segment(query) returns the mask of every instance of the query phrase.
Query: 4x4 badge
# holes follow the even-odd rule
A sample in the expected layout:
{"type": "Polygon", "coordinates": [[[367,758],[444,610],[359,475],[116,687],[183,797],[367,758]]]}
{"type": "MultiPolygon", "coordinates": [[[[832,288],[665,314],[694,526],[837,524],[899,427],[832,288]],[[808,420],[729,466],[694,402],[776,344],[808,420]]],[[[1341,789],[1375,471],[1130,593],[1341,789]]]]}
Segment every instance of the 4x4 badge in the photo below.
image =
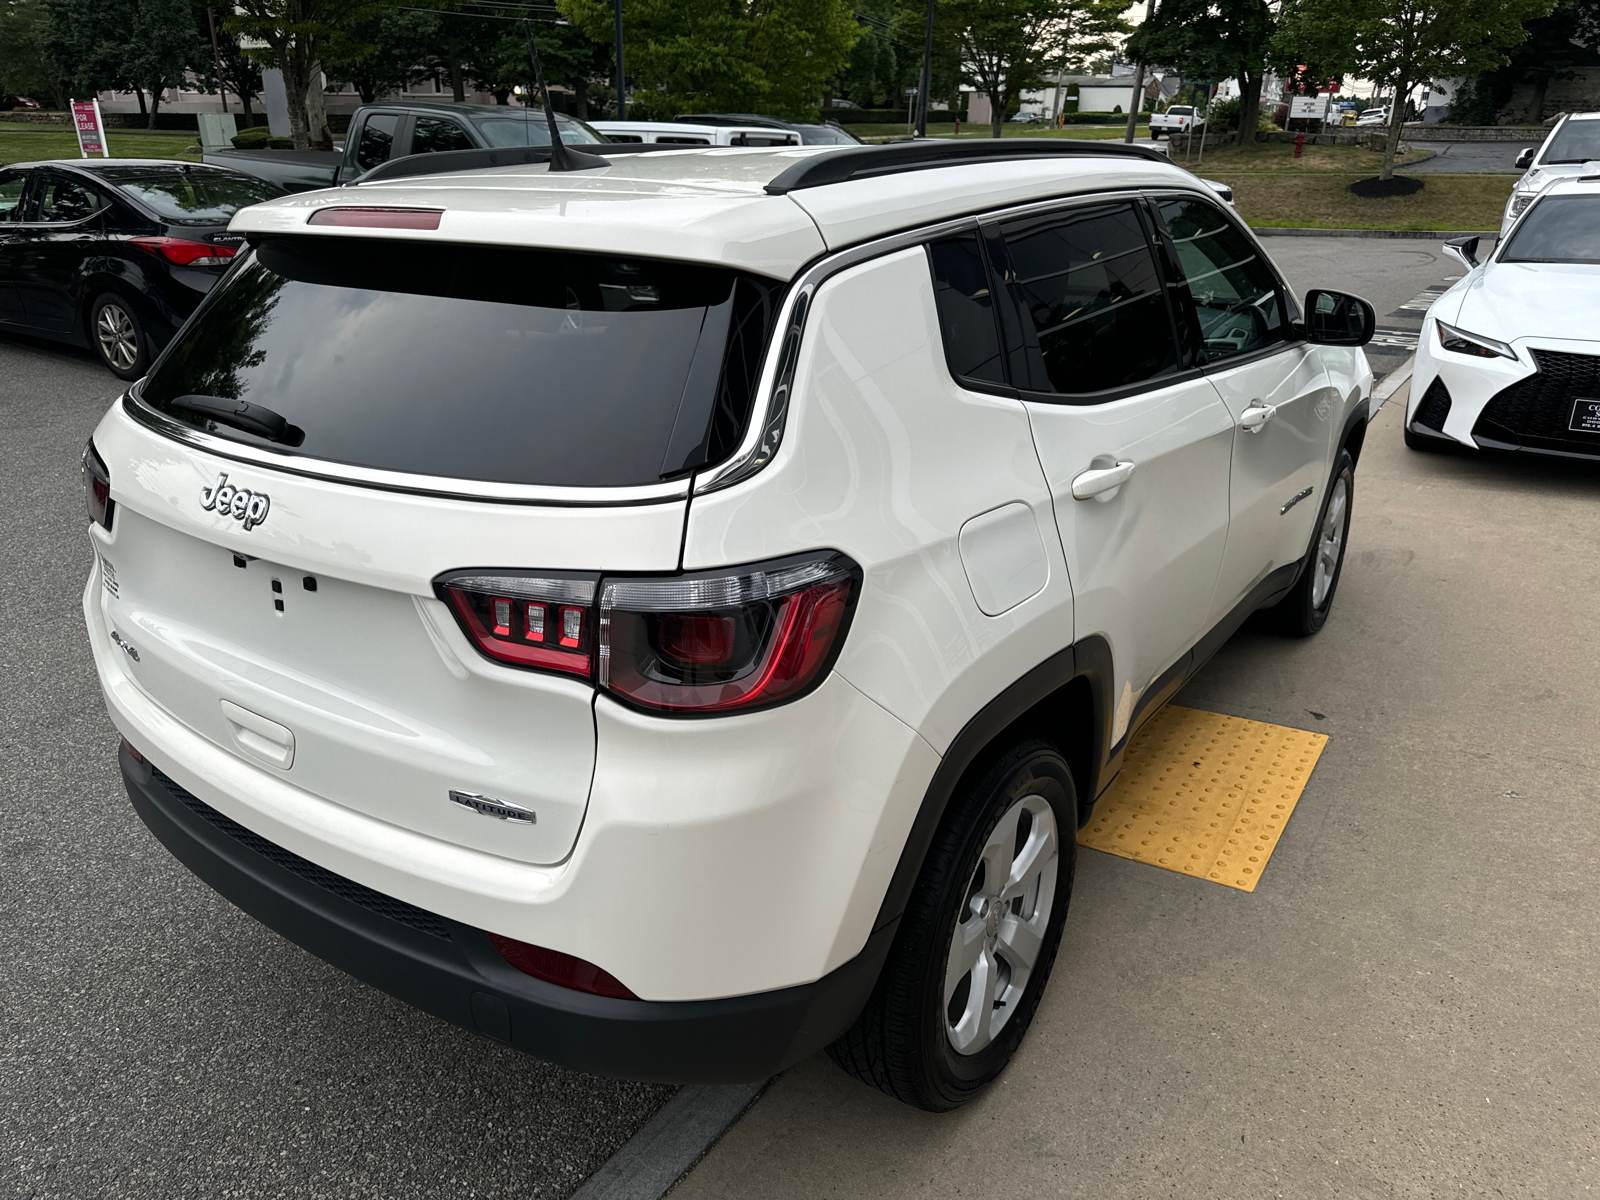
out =
{"type": "Polygon", "coordinates": [[[250,530],[264,521],[270,506],[270,501],[266,494],[245,489],[229,483],[226,472],[220,474],[216,484],[201,490],[201,508],[206,511],[214,510],[220,515],[228,516],[241,521],[245,530],[250,530]]]}

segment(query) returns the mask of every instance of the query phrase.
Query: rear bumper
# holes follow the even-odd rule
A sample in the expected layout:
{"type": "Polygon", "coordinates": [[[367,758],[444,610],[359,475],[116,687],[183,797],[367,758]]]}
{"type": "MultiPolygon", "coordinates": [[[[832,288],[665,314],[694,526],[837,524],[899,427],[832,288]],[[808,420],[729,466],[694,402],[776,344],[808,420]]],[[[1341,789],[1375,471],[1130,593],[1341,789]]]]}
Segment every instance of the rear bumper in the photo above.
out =
{"type": "Polygon", "coordinates": [[[277,846],[211,808],[162,773],[133,759],[123,747],[119,760],[131,800],[141,819],[174,855],[217,892],[290,940],[371,985],[442,1018],[560,1065],[621,1078],[678,1083],[761,1080],[826,1046],[854,1021],[876,980],[895,932],[892,923],[872,934],[861,953],[817,982],[742,997],[697,1001],[620,1000],[573,991],[523,975],[501,960],[483,931],[388,897],[277,846]]]}

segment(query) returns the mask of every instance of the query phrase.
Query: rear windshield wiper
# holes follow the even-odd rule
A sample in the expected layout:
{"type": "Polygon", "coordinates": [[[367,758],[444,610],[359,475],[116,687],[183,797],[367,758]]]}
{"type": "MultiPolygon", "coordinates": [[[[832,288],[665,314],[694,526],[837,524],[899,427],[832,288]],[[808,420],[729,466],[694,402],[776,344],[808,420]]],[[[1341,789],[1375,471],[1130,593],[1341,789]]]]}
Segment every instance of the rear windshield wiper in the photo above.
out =
{"type": "Polygon", "coordinates": [[[168,403],[173,407],[201,414],[219,422],[272,441],[292,445],[299,445],[304,439],[303,431],[292,425],[280,414],[265,406],[241,400],[193,394],[177,396],[168,403]]]}

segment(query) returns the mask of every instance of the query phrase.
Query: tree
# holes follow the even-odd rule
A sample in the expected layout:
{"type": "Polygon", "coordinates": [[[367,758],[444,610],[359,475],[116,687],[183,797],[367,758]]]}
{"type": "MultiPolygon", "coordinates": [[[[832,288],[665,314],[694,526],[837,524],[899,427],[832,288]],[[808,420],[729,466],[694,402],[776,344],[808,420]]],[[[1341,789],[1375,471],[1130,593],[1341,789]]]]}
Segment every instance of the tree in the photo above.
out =
{"type": "Polygon", "coordinates": [[[266,49],[249,51],[253,59],[282,71],[291,131],[295,149],[309,149],[314,133],[307,99],[315,82],[320,97],[321,55],[325,48],[346,58],[355,57],[355,43],[348,33],[384,6],[377,0],[235,0],[234,13],[225,23],[229,33],[247,35],[265,43],[266,49]]]}
{"type": "Polygon", "coordinates": [[[1261,89],[1276,22],[1272,6],[1265,0],[1164,0],[1155,15],[1129,38],[1126,51],[1139,62],[1171,64],[1186,79],[1221,80],[1234,77],[1240,86],[1239,126],[1242,139],[1248,139],[1259,124],[1261,89]]]}
{"type": "Polygon", "coordinates": [[[55,109],[66,109],[68,100],[66,77],[51,49],[51,17],[43,0],[3,0],[0,4],[0,95],[10,94],[25,95],[48,103],[55,109]]]}
{"type": "Polygon", "coordinates": [[[1405,98],[1415,86],[1439,79],[1478,73],[1508,63],[1504,50],[1526,40],[1525,22],[1550,14],[1555,0],[1288,0],[1275,41],[1275,50],[1283,59],[1314,60],[1340,72],[1370,78],[1394,95],[1379,180],[1391,179],[1405,112],[1405,98]]]}
{"type": "MultiPolygon", "coordinates": [[[[849,53],[861,35],[846,0],[629,0],[626,17],[626,60],[635,90],[629,106],[643,116],[671,116],[678,112],[733,110],[806,118],[814,117],[825,82],[847,64],[849,53]]],[[[556,0],[564,15],[595,42],[606,43],[613,35],[612,0],[556,0]]]]}
{"type": "Polygon", "coordinates": [[[1129,31],[1119,14],[1127,6],[1120,0],[947,0],[936,9],[936,39],[952,39],[959,52],[966,79],[991,99],[992,136],[1000,138],[1006,113],[1019,101],[1021,92],[1043,85],[1046,71],[1102,52],[1112,47],[1114,36],[1129,31]]]}
{"type": "Polygon", "coordinates": [[[1498,92],[1497,84],[1503,81],[1508,98],[1511,83],[1524,82],[1533,84],[1533,96],[1525,119],[1537,124],[1544,120],[1548,87],[1551,82],[1575,79],[1580,69],[1600,67],[1600,52],[1593,48],[1600,21],[1600,0],[1562,0],[1548,16],[1536,18],[1526,23],[1527,39],[1509,50],[1507,65],[1492,73],[1495,78],[1489,86],[1498,92]]]}
{"type": "Polygon", "coordinates": [[[152,100],[148,116],[148,126],[154,129],[162,91],[183,82],[190,67],[202,66],[201,47],[188,0],[137,0],[127,40],[122,49],[121,73],[136,89],[149,92],[152,100]]]}
{"type": "Polygon", "coordinates": [[[238,97],[248,124],[252,116],[252,100],[260,94],[262,85],[259,67],[242,51],[235,38],[224,28],[224,19],[229,10],[226,6],[219,11],[215,7],[197,6],[194,10],[197,34],[202,44],[201,58],[194,68],[202,86],[208,90],[231,91],[238,97]],[[213,34],[215,38],[215,53],[211,52],[213,34]]]}
{"type": "Polygon", "coordinates": [[[391,10],[367,14],[324,43],[321,56],[322,69],[332,81],[353,85],[364,103],[371,103],[388,94],[404,90],[416,77],[418,67],[426,61],[438,41],[441,18],[439,13],[391,10]]]}

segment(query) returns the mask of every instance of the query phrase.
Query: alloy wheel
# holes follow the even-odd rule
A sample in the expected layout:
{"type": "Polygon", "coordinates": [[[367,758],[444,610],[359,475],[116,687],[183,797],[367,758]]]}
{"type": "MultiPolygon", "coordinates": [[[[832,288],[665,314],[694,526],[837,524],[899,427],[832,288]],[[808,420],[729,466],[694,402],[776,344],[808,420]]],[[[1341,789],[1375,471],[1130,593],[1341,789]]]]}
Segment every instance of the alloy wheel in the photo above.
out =
{"type": "Polygon", "coordinates": [[[139,355],[138,337],[132,318],[122,306],[114,302],[108,302],[100,308],[96,324],[96,334],[101,352],[108,363],[116,369],[125,371],[131,369],[139,355]]]}
{"type": "Polygon", "coordinates": [[[1324,518],[1317,545],[1312,598],[1313,608],[1320,608],[1328,596],[1339,565],[1345,531],[1345,515],[1349,491],[1346,477],[1342,474],[1336,482],[1324,518]]]}
{"type": "Polygon", "coordinates": [[[1060,847],[1053,809],[1041,796],[1030,795],[1013,802],[989,835],[969,884],[948,952],[943,992],[946,1033],[952,1048],[960,1055],[974,1055],[990,1045],[1017,1009],[1042,951],[1055,896],[1060,847]]]}

